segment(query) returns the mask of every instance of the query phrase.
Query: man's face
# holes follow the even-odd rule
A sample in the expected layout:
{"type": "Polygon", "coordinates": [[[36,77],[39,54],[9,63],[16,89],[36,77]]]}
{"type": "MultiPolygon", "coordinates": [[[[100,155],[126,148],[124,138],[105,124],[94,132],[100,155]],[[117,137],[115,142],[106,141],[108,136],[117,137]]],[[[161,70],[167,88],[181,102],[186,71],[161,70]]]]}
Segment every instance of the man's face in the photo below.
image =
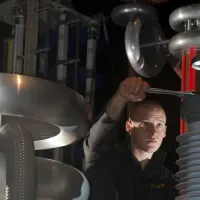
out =
{"type": "Polygon", "coordinates": [[[153,153],[157,151],[161,145],[164,137],[166,136],[166,117],[165,113],[162,108],[153,106],[147,106],[149,107],[144,107],[138,108],[134,116],[134,121],[132,121],[131,120],[129,129],[127,129],[127,125],[126,123],[126,127],[127,131],[131,134],[131,146],[139,150],[150,153],[153,153]]]}

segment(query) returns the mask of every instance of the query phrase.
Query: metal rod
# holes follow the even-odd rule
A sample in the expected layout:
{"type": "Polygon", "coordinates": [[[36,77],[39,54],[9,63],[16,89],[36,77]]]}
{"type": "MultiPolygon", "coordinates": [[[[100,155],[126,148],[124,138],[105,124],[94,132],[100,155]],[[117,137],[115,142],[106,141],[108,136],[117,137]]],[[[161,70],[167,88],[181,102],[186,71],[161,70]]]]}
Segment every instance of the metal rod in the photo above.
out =
{"type": "Polygon", "coordinates": [[[52,9],[54,7],[51,5],[47,5],[49,6],[45,6],[38,9],[38,12],[40,12],[52,9]]]}
{"type": "Polygon", "coordinates": [[[60,9],[64,9],[68,12],[73,14],[78,18],[79,18],[84,21],[88,23],[98,24],[99,22],[96,20],[82,14],[73,9],[66,6],[59,4],[61,3],[55,2],[51,2],[50,4],[55,8],[60,9]]]}
{"type": "Polygon", "coordinates": [[[181,98],[182,98],[195,95],[197,93],[193,91],[184,92],[182,91],[176,91],[163,89],[157,88],[149,88],[146,92],[146,93],[153,94],[157,94],[170,95],[177,96],[181,98]]]}
{"type": "Polygon", "coordinates": [[[24,17],[21,13],[21,15],[16,16],[15,24],[14,39],[12,62],[12,73],[22,74],[23,64],[23,58],[22,60],[23,55],[24,37],[24,17]]]}
{"type": "Polygon", "coordinates": [[[163,45],[168,44],[170,40],[165,40],[161,41],[152,43],[150,43],[140,45],[140,48],[149,47],[163,45]]]}
{"type": "Polygon", "coordinates": [[[186,28],[185,26],[186,30],[187,31],[188,31],[192,29],[192,20],[190,19],[189,18],[186,22],[186,28]]]}

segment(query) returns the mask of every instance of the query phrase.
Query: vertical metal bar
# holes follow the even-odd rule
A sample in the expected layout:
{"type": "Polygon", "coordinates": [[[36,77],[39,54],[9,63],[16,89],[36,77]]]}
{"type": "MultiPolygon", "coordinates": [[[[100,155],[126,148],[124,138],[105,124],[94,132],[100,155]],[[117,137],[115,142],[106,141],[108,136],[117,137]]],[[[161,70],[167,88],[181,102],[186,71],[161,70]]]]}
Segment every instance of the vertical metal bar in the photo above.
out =
{"type": "MultiPolygon", "coordinates": [[[[190,88],[190,76],[193,69],[191,69],[191,63],[190,50],[189,52],[185,52],[184,56],[183,54],[182,57],[182,67],[181,84],[181,90],[184,91],[188,91],[190,88]]],[[[180,120],[180,134],[187,132],[187,124],[186,122],[182,120],[182,117],[180,120]]],[[[191,19],[188,19],[185,24],[185,31],[190,31],[192,28],[192,23],[191,19]]]]}
{"type": "Polygon", "coordinates": [[[14,39],[13,50],[12,55],[13,53],[12,60],[12,73],[21,74],[22,74],[23,66],[23,57],[24,39],[24,17],[21,13],[20,15],[16,16],[15,22],[14,35],[14,39]]]}
{"type": "Polygon", "coordinates": [[[11,40],[8,40],[7,43],[7,57],[6,58],[7,60],[6,65],[7,63],[5,70],[6,73],[12,73],[12,66],[13,58],[12,60],[13,56],[13,42],[15,41],[11,40]]]}
{"type": "MultiPolygon", "coordinates": [[[[88,36],[87,47],[87,51],[86,70],[86,84],[85,93],[85,97],[88,103],[90,104],[92,112],[92,117],[93,115],[94,110],[95,92],[95,86],[96,68],[96,53],[97,43],[98,27],[93,25],[88,28],[88,36]]],[[[84,170],[85,166],[85,157],[82,162],[82,170],[84,170]]]]}
{"type": "Polygon", "coordinates": [[[93,26],[95,25],[88,27],[88,33],[87,50],[87,54],[86,71],[86,88],[85,97],[87,101],[91,104],[92,111],[94,111],[95,92],[95,88],[96,64],[96,56],[97,38],[97,26],[93,26]]]}
{"type": "Polygon", "coordinates": [[[186,22],[186,28],[185,26],[186,31],[188,31],[192,29],[192,20],[190,19],[189,18],[186,22]]]}
{"type": "Polygon", "coordinates": [[[37,57],[36,53],[38,41],[38,25],[39,21],[38,6],[38,0],[29,0],[28,3],[27,13],[26,28],[25,48],[24,58],[24,62],[23,71],[24,75],[33,76],[35,77],[36,75],[37,63],[37,57]]]}
{"type": "Polygon", "coordinates": [[[66,25],[67,17],[67,13],[65,10],[61,10],[60,21],[58,37],[58,53],[57,58],[58,62],[57,69],[57,81],[60,83],[66,84],[67,72],[67,66],[66,62],[68,57],[68,34],[69,28],[67,24],[66,25]]]}
{"type": "MultiPolygon", "coordinates": [[[[58,61],[57,70],[57,82],[66,85],[67,73],[67,66],[66,62],[68,57],[68,34],[69,28],[67,24],[66,25],[67,18],[67,14],[66,10],[61,10],[60,18],[60,22],[58,36],[58,53],[57,57],[58,61]]],[[[53,159],[62,162],[63,160],[63,148],[57,148],[53,150],[53,159]]]]}
{"type": "MultiPolygon", "coordinates": [[[[80,32],[80,22],[77,22],[76,27],[76,50],[75,59],[78,59],[79,57],[79,48],[80,32]]],[[[74,75],[75,73],[74,80],[74,90],[78,91],[78,66],[79,62],[75,62],[74,67],[74,75]]]]}
{"type": "Polygon", "coordinates": [[[6,73],[7,71],[7,65],[9,64],[8,61],[9,57],[8,56],[9,50],[8,48],[9,44],[8,46],[9,42],[7,39],[6,41],[4,41],[3,56],[3,72],[6,73]]]}

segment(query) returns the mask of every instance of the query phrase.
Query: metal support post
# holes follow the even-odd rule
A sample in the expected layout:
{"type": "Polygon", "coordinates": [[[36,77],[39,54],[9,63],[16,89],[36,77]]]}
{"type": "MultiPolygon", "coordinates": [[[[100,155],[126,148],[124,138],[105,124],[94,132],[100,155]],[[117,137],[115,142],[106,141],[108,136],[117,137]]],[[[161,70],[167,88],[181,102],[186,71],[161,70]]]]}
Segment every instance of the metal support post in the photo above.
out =
{"type": "MultiPolygon", "coordinates": [[[[98,31],[98,27],[94,25],[93,25],[88,28],[88,35],[87,48],[87,52],[86,71],[86,82],[85,97],[88,103],[90,104],[91,108],[92,115],[93,117],[94,109],[95,91],[95,85],[96,67],[96,51],[97,45],[98,31]]],[[[82,170],[86,169],[85,168],[85,157],[82,161],[82,170]]]]}
{"type": "Polygon", "coordinates": [[[68,34],[69,28],[67,24],[66,25],[67,17],[67,13],[65,10],[61,10],[60,21],[58,36],[58,46],[57,63],[58,61],[57,70],[57,82],[61,83],[66,84],[67,72],[67,63],[66,63],[68,56],[68,34]]]}
{"type": "Polygon", "coordinates": [[[35,52],[37,50],[38,38],[38,27],[39,23],[38,4],[39,4],[38,0],[29,0],[28,3],[27,10],[26,29],[25,49],[24,56],[24,60],[23,73],[24,75],[33,76],[35,77],[36,75],[37,63],[37,56],[35,52]]]}
{"type": "Polygon", "coordinates": [[[94,26],[89,27],[88,29],[88,33],[87,50],[87,55],[86,72],[86,88],[85,97],[88,102],[89,103],[90,103],[93,113],[94,111],[95,90],[95,82],[96,64],[96,57],[97,39],[97,31],[98,27],[93,25],[94,26]]]}
{"type": "MultiPolygon", "coordinates": [[[[51,11],[47,10],[42,10],[44,11],[40,12],[40,17],[42,14],[42,19],[44,20],[46,27],[44,35],[45,39],[43,40],[45,40],[44,45],[46,45],[42,48],[48,48],[49,46],[49,35],[51,20],[50,14],[49,12],[51,11]]],[[[43,74],[44,75],[44,79],[46,79],[48,74],[48,50],[47,52],[43,52],[39,54],[39,72],[43,74]]]]}
{"type": "MultiPolygon", "coordinates": [[[[79,47],[80,43],[79,45],[80,35],[80,22],[77,22],[76,29],[76,52],[75,59],[79,59],[79,47]]],[[[75,62],[74,67],[74,73],[75,75],[74,80],[74,90],[78,92],[78,66],[79,62],[75,62]]]]}
{"type": "MultiPolygon", "coordinates": [[[[60,18],[60,22],[58,36],[58,53],[57,57],[58,61],[57,70],[57,82],[66,85],[67,73],[67,61],[66,63],[68,56],[68,32],[69,28],[66,22],[67,20],[67,14],[66,10],[61,10],[60,18]]],[[[53,150],[53,159],[58,161],[62,162],[63,158],[63,148],[58,148],[53,150]]]]}
{"type": "Polygon", "coordinates": [[[14,35],[14,41],[13,50],[12,55],[13,53],[12,60],[12,73],[21,74],[22,74],[23,66],[23,56],[24,38],[24,17],[21,13],[20,15],[16,16],[15,22],[14,35]]]}

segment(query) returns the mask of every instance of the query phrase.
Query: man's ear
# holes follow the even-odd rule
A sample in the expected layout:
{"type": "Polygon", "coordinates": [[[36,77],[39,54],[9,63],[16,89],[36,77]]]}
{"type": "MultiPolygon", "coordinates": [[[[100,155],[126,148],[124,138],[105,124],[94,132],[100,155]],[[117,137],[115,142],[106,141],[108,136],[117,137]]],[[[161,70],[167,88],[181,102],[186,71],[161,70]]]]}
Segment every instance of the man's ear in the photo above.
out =
{"type": "Polygon", "coordinates": [[[127,121],[126,122],[126,126],[125,124],[126,128],[126,132],[130,134],[132,133],[133,125],[131,121],[129,120],[127,121]]]}

